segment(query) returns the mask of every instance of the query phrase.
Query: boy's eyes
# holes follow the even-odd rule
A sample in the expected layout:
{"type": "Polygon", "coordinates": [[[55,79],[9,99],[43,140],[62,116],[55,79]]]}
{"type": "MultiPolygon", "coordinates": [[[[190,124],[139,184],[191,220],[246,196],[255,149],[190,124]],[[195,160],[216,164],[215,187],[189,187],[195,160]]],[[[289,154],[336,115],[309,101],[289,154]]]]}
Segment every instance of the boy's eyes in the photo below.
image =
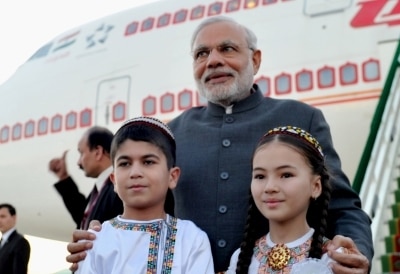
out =
{"type": "MultiPolygon", "coordinates": [[[[117,166],[122,167],[130,166],[131,164],[131,162],[127,161],[121,161],[117,163],[117,166]]],[[[153,160],[144,160],[143,163],[143,165],[151,165],[155,163],[155,161],[153,160]]]]}
{"type": "Polygon", "coordinates": [[[125,167],[123,166],[128,166],[129,164],[130,163],[126,161],[122,161],[117,163],[119,164],[116,166],[125,167]]]}
{"type": "Polygon", "coordinates": [[[145,160],[144,163],[146,165],[150,165],[154,163],[154,161],[152,160],[145,160]]]}

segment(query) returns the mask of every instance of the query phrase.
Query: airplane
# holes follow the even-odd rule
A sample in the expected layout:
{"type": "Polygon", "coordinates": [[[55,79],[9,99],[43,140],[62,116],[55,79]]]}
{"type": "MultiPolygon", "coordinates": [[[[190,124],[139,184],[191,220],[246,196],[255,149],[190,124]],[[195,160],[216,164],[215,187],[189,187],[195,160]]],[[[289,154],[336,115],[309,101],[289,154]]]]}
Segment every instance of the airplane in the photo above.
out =
{"type": "Polygon", "coordinates": [[[158,117],[167,122],[188,108],[206,104],[206,100],[198,95],[191,71],[190,38],[195,27],[205,18],[218,15],[228,16],[251,28],[258,36],[258,47],[262,50],[263,60],[255,81],[267,96],[300,100],[321,109],[330,125],[335,146],[342,160],[343,169],[352,181],[367,138],[372,117],[399,38],[400,24],[400,0],[394,0],[216,0],[169,0],[153,2],[105,17],[63,32],[37,50],[0,88],[0,110],[0,174],[4,182],[0,190],[0,202],[11,202],[18,210],[18,229],[27,235],[59,241],[63,243],[70,241],[75,225],[52,185],[57,178],[48,171],[48,161],[68,150],[67,158],[68,170],[84,193],[89,193],[93,181],[85,177],[76,164],[78,158],[77,143],[83,132],[92,125],[106,126],[114,131],[128,118],[141,115],[158,117]]]}

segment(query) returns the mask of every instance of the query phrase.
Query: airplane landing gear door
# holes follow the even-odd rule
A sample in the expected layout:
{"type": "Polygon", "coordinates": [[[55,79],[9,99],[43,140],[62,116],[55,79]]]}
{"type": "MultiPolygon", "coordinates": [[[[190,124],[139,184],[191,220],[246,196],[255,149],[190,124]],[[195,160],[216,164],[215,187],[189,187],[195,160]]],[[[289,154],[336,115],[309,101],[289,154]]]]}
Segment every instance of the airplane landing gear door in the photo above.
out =
{"type": "Polygon", "coordinates": [[[96,102],[95,115],[95,124],[100,126],[104,126],[112,130],[114,130],[120,126],[120,122],[126,121],[129,111],[129,93],[131,82],[130,76],[123,76],[119,77],[102,80],[98,85],[97,90],[96,102]],[[117,123],[115,127],[113,123],[117,123]]]}

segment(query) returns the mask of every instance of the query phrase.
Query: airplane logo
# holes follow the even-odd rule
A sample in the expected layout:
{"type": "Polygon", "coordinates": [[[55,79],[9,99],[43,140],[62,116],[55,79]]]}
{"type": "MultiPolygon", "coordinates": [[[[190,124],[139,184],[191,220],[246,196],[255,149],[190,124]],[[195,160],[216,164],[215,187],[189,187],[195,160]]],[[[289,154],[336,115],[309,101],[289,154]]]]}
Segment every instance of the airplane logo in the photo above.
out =
{"type": "Polygon", "coordinates": [[[77,31],[73,33],[65,36],[58,41],[57,44],[53,50],[53,52],[70,46],[76,42],[77,37],[80,32],[81,31],[77,31]]]}
{"type": "Polygon", "coordinates": [[[104,44],[106,41],[108,37],[109,32],[115,27],[111,25],[107,25],[103,23],[103,24],[94,31],[95,32],[88,36],[87,37],[87,48],[91,48],[94,47],[100,43],[100,44],[104,44]]]}
{"type": "Polygon", "coordinates": [[[365,1],[358,3],[361,7],[357,14],[354,17],[351,22],[351,26],[355,28],[365,27],[377,25],[387,24],[388,26],[392,26],[400,24],[400,0],[393,1],[385,0],[376,0],[372,1],[365,1]]]}

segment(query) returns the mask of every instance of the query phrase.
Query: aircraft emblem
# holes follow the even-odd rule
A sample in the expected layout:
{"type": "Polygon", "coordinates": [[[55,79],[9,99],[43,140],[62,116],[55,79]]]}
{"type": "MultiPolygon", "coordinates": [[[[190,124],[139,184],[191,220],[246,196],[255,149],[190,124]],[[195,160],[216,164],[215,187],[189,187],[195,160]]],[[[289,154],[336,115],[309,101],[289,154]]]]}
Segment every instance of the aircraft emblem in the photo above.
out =
{"type": "Polygon", "coordinates": [[[115,27],[111,25],[107,25],[103,23],[103,24],[94,31],[95,32],[88,36],[87,35],[86,41],[87,39],[87,48],[90,48],[95,46],[99,44],[104,44],[106,41],[108,37],[109,32],[115,27]]]}
{"type": "Polygon", "coordinates": [[[351,26],[355,28],[366,27],[370,26],[386,24],[392,26],[400,24],[400,0],[393,1],[385,0],[375,0],[373,1],[363,1],[358,3],[361,7],[360,9],[354,17],[351,22],[351,26]]]}

